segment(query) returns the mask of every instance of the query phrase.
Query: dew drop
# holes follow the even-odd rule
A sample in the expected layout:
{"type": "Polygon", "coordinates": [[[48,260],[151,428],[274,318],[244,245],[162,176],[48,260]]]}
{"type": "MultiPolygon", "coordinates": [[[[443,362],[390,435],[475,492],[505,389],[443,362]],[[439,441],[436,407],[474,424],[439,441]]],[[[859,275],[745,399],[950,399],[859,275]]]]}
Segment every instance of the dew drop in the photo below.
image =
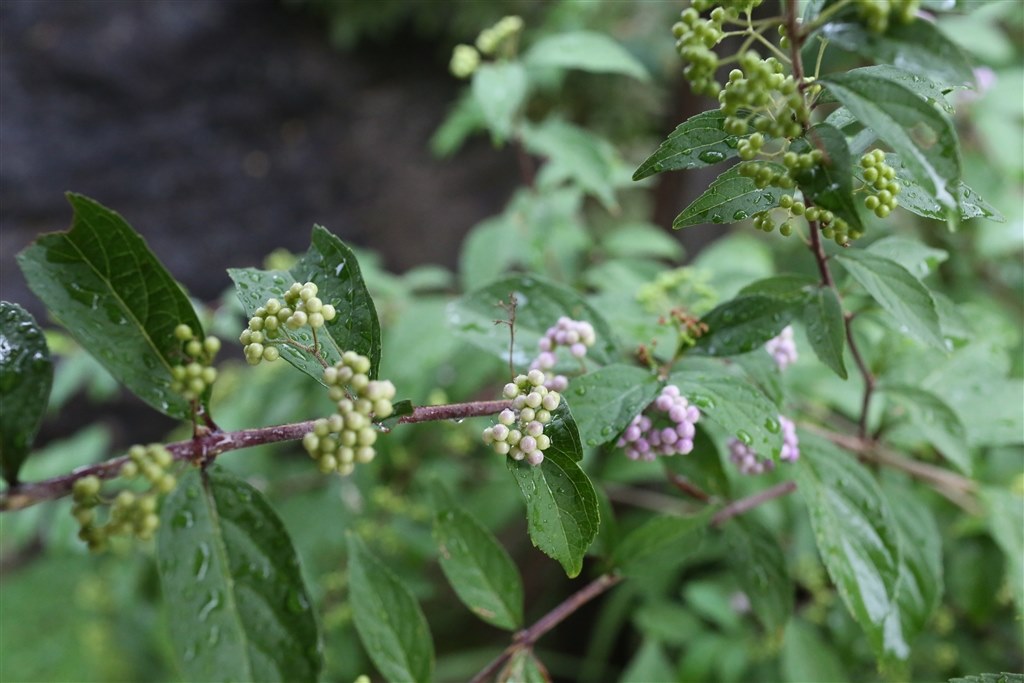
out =
{"type": "Polygon", "coordinates": [[[748,213],[743,210],[737,210],[733,215],[733,220],[738,221],[746,219],[748,217],[748,213]]]}
{"type": "Polygon", "coordinates": [[[736,438],[744,444],[748,446],[752,445],[753,439],[749,433],[744,430],[740,430],[736,432],[736,438]]]}
{"type": "Polygon", "coordinates": [[[708,164],[712,164],[720,162],[725,159],[725,153],[715,150],[707,150],[699,154],[698,157],[701,161],[708,164]]]}

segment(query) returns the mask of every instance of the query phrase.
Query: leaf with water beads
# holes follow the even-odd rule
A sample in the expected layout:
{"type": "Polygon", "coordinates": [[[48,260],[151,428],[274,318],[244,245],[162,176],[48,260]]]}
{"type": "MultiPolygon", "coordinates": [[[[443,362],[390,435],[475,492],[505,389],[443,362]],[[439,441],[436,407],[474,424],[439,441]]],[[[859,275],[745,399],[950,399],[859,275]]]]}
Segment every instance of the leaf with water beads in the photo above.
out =
{"type": "Polygon", "coordinates": [[[738,156],[738,142],[746,135],[738,136],[728,133],[724,130],[725,114],[718,108],[694,116],[679,125],[660,146],[634,173],[633,180],[638,181],[664,171],[691,169],[710,166],[738,156]]]}
{"type": "Polygon", "coordinates": [[[157,542],[157,564],[164,593],[171,639],[185,680],[317,680],[322,666],[322,646],[310,596],[304,584],[298,558],[285,527],[260,492],[215,465],[204,471],[190,470],[163,504],[157,542]]]}
{"type": "MultiPolygon", "coordinates": [[[[778,207],[780,198],[787,195],[792,196],[795,190],[775,187],[758,188],[754,179],[740,174],[740,169],[744,164],[738,164],[723,173],[710,185],[708,189],[677,216],[673,223],[673,229],[708,223],[721,224],[733,223],[747,219],[756,213],[778,207]]],[[[760,162],[759,167],[769,168],[776,173],[784,172],[785,168],[781,165],[768,162],[760,162]]]]}
{"type": "Polygon", "coordinates": [[[143,240],[119,214],[82,195],[68,193],[67,197],[74,211],[71,230],[43,235],[16,257],[30,288],[83,348],[93,355],[115,378],[156,410],[175,418],[191,417],[191,404],[173,388],[172,366],[181,362],[181,342],[174,337],[174,328],[184,322],[201,338],[204,332],[188,297],[143,240]]]}
{"type": "Polygon", "coordinates": [[[3,406],[0,416],[0,466],[4,478],[10,486],[16,484],[18,471],[28,455],[45,413],[52,383],[53,369],[45,336],[33,317],[19,305],[3,301],[0,305],[0,402],[3,406]]]}

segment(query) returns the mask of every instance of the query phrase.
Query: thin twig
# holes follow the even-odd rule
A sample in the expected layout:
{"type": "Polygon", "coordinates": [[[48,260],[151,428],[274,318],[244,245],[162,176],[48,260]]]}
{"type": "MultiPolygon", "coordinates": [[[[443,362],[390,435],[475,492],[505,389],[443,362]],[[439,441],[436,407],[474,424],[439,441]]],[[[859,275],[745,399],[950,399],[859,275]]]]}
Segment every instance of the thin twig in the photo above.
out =
{"type": "Polygon", "coordinates": [[[502,667],[504,663],[519,651],[531,648],[536,641],[584,605],[620,582],[622,577],[615,574],[603,574],[580,590],[570,596],[528,628],[517,633],[512,642],[504,651],[471,679],[470,683],[482,683],[502,667]]]}
{"type": "Polygon", "coordinates": [[[796,489],[796,483],[792,481],[785,481],[770,488],[766,489],[748,497],[737,500],[723,508],[712,517],[710,525],[715,528],[732,518],[743,514],[765,502],[787,495],[796,489]]]}
{"type": "MultiPolygon", "coordinates": [[[[222,453],[264,444],[298,440],[311,431],[314,420],[296,423],[228,432],[199,429],[194,438],[165,445],[176,461],[188,461],[205,466],[222,453]]],[[[121,468],[129,459],[126,455],[79,468],[67,474],[38,482],[20,483],[0,493],[0,512],[23,509],[41,502],[60,498],[70,493],[75,481],[87,476],[95,476],[101,479],[112,479],[119,476],[121,468]]],[[[410,414],[399,419],[399,423],[415,423],[445,420],[458,420],[495,414],[510,406],[510,401],[501,400],[418,407],[410,414]]]]}

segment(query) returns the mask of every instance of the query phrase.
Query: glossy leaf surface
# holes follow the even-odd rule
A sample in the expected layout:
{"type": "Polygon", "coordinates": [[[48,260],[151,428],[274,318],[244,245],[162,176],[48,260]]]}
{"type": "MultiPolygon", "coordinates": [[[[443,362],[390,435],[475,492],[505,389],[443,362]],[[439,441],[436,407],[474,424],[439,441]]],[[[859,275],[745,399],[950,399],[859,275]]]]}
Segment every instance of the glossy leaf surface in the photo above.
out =
{"type": "Polygon", "coordinates": [[[596,370],[573,380],[565,395],[572,407],[572,413],[578,427],[582,442],[588,446],[594,446],[611,441],[656,397],[662,384],[651,372],[635,366],[613,364],[596,370]]]}
{"type": "MultiPolygon", "coordinates": [[[[794,190],[772,187],[758,188],[752,178],[739,175],[740,164],[724,172],[710,185],[708,189],[677,216],[673,222],[673,228],[680,228],[707,223],[726,224],[737,222],[752,217],[755,213],[777,207],[779,198],[784,195],[792,195],[794,190]]],[[[764,162],[778,171],[784,170],[781,165],[764,162]]]]}
{"type": "Polygon", "coordinates": [[[260,492],[215,465],[204,472],[190,470],[163,504],[157,547],[157,562],[169,617],[170,635],[186,680],[288,681],[317,679],[322,665],[321,641],[310,596],[303,582],[299,560],[286,529],[260,492]]]}
{"type": "Polygon", "coordinates": [[[543,38],[533,45],[523,56],[523,62],[532,67],[552,67],[581,70],[593,73],[607,73],[627,75],[640,80],[649,80],[649,74],[643,64],[626,49],[604,34],[586,31],[573,31],[560,33],[543,38]]]}
{"type": "Polygon", "coordinates": [[[802,309],[801,316],[807,331],[807,338],[818,359],[844,380],[848,376],[843,356],[846,342],[844,317],[841,305],[833,288],[823,286],[817,288],[809,298],[802,309]]]}
{"type": "Polygon", "coordinates": [[[726,133],[724,129],[725,114],[717,108],[694,116],[679,125],[649,158],[645,160],[633,175],[633,180],[637,181],[665,171],[693,169],[713,165],[738,156],[738,142],[744,136],[737,136],[726,133]]]}
{"type": "Polygon", "coordinates": [[[17,304],[0,301],[0,403],[4,407],[0,414],[0,469],[9,486],[17,483],[19,470],[28,455],[45,414],[53,378],[53,367],[44,333],[29,312],[17,304]]]}

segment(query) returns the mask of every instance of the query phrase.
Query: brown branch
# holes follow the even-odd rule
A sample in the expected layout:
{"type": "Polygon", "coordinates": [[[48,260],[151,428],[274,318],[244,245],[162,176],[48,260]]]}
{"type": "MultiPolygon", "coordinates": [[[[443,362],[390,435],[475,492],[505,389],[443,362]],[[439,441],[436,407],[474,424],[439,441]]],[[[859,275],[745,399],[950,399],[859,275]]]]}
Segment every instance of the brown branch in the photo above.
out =
{"type": "Polygon", "coordinates": [[[585,604],[619,583],[623,578],[615,574],[603,574],[580,590],[570,596],[528,628],[515,634],[513,641],[504,651],[471,679],[470,683],[482,683],[502,667],[504,663],[519,651],[531,648],[536,641],[559,624],[585,604]]]}
{"type": "MultiPolygon", "coordinates": [[[[176,461],[188,461],[205,466],[222,453],[259,445],[298,440],[312,430],[313,420],[296,423],[228,432],[200,429],[194,438],[165,445],[176,461]]],[[[112,479],[118,476],[123,465],[130,459],[126,455],[99,463],[78,468],[67,474],[37,482],[20,483],[0,493],[0,512],[23,509],[41,502],[60,498],[70,493],[75,481],[86,476],[95,476],[101,479],[112,479]]],[[[405,424],[444,420],[458,420],[495,414],[510,406],[510,401],[503,400],[418,407],[398,421],[405,424]]]]}
{"type": "Polygon", "coordinates": [[[710,524],[713,528],[717,528],[730,519],[743,514],[765,502],[787,495],[797,489],[794,481],[786,481],[747,497],[737,500],[723,508],[712,517],[710,524]]]}

